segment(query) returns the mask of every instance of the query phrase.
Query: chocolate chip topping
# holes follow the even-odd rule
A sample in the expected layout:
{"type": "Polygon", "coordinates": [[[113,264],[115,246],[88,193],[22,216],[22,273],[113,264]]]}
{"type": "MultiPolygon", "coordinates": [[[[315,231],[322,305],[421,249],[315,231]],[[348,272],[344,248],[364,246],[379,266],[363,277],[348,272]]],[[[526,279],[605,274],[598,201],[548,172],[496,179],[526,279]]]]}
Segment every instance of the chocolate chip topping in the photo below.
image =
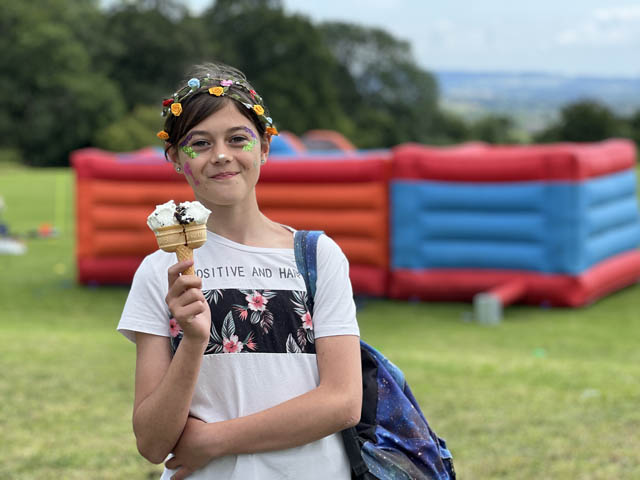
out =
{"type": "Polygon", "coordinates": [[[186,225],[195,221],[196,220],[192,217],[185,216],[187,215],[187,211],[186,207],[179,205],[176,208],[175,214],[174,215],[179,224],[184,225],[186,225]]]}

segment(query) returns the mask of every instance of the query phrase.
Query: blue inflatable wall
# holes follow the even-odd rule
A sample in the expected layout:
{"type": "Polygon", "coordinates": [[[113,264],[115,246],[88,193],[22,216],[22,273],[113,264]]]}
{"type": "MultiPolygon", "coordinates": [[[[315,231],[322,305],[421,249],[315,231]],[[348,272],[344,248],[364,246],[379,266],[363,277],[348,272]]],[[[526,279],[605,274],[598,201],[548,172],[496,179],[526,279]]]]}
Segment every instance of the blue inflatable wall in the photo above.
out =
{"type": "Polygon", "coordinates": [[[553,273],[578,274],[610,256],[636,248],[640,245],[640,224],[636,196],[636,178],[633,169],[578,182],[538,181],[487,183],[452,182],[421,180],[396,180],[391,183],[391,267],[398,269],[470,268],[523,270],[553,273]]]}

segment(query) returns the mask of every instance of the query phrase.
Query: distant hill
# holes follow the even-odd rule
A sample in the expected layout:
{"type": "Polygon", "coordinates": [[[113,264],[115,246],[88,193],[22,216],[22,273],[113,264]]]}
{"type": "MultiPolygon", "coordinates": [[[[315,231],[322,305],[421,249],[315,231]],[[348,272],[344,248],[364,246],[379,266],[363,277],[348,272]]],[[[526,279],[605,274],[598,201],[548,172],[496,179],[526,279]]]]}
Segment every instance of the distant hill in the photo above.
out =
{"type": "Polygon", "coordinates": [[[536,130],[552,120],[563,105],[582,99],[594,99],[605,104],[619,115],[627,115],[640,108],[640,78],[618,78],[575,76],[567,76],[556,74],[512,72],[480,72],[436,71],[434,74],[438,81],[441,94],[441,100],[444,107],[471,117],[476,117],[488,112],[512,115],[522,127],[528,130],[536,130]]]}

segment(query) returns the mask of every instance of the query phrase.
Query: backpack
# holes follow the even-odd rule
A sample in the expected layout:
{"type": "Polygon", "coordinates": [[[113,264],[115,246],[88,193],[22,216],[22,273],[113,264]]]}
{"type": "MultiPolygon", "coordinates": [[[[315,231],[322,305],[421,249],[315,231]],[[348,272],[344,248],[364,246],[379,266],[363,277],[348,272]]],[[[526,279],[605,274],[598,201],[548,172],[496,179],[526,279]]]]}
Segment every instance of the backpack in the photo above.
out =
{"type": "MultiPolygon", "coordinates": [[[[360,423],[356,426],[342,431],[346,452],[350,462],[352,479],[363,480],[455,480],[456,476],[451,455],[444,440],[440,438],[431,430],[400,369],[374,348],[360,340],[362,365],[363,401],[360,423]]],[[[303,277],[307,288],[310,313],[313,317],[313,298],[315,293],[317,277],[316,261],[317,243],[322,231],[296,231],[294,237],[294,250],[298,271],[303,277]]]]}

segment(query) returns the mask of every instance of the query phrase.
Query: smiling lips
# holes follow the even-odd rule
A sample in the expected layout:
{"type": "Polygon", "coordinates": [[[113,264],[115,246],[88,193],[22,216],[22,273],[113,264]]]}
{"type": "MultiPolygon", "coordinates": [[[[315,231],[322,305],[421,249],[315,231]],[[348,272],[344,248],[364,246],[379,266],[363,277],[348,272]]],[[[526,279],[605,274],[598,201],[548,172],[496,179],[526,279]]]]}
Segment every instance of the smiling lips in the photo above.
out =
{"type": "Polygon", "coordinates": [[[238,173],[236,172],[222,172],[218,174],[211,177],[209,178],[213,179],[218,180],[223,180],[234,177],[238,173]]]}

